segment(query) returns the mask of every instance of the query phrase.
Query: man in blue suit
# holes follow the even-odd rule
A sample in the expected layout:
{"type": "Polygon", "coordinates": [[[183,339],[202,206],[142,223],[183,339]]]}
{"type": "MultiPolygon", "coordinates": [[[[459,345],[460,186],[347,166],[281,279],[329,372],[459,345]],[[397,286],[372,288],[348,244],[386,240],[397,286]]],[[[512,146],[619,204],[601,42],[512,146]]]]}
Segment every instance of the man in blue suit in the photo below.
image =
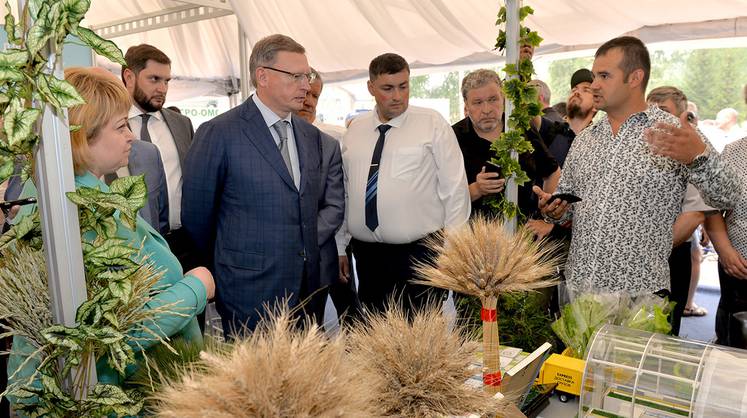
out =
{"type": "Polygon", "coordinates": [[[301,312],[313,317],[316,310],[323,307],[306,304],[319,286],[319,248],[317,240],[317,222],[320,185],[321,138],[319,130],[291,113],[301,109],[312,77],[303,46],[286,36],[273,34],[259,41],[252,51],[249,62],[252,83],[257,92],[241,105],[200,126],[185,161],[182,203],[182,223],[208,262],[216,278],[218,311],[221,316],[226,336],[254,328],[266,304],[288,296],[291,306],[303,305],[301,312]]]}

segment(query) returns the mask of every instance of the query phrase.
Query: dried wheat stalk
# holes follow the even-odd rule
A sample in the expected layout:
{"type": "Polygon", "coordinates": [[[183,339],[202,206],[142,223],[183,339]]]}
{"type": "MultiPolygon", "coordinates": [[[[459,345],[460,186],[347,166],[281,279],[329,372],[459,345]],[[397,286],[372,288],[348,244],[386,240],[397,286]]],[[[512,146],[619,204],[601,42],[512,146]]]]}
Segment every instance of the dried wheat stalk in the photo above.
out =
{"type": "Polygon", "coordinates": [[[417,312],[409,319],[396,304],[391,304],[392,308],[385,313],[369,316],[365,322],[350,330],[349,341],[352,363],[358,370],[361,380],[368,382],[386,416],[407,417],[428,417],[454,415],[497,413],[503,405],[486,394],[465,385],[465,381],[475,373],[470,368],[477,347],[458,329],[450,329],[447,319],[441,314],[439,306],[432,306],[417,312]]]}
{"type": "Polygon", "coordinates": [[[342,338],[327,339],[318,327],[309,325],[302,331],[297,328],[293,316],[286,307],[262,322],[246,340],[236,342],[231,352],[212,354],[202,352],[203,365],[189,372],[180,381],[167,384],[158,397],[156,410],[158,416],[187,418],[196,417],[369,417],[381,415],[372,394],[357,372],[355,365],[348,362],[342,338]]]}
{"type": "Polygon", "coordinates": [[[509,233],[502,222],[479,216],[470,223],[432,240],[427,244],[437,255],[435,262],[419,264],[416,269],[418,278],[415,282],[479,297],[482,303],[484,362],[483,374],[486,392],[493,393],[499,391],[501,379],[500,369],[497,300],[498,295],[507,292],[529,291],[554,285],[556,281],[545,279],[551,276],[559,263],[557,255],[558,245],[544,240],[534,241],[530,230],[521,227],[516,233],[509,233]]]}

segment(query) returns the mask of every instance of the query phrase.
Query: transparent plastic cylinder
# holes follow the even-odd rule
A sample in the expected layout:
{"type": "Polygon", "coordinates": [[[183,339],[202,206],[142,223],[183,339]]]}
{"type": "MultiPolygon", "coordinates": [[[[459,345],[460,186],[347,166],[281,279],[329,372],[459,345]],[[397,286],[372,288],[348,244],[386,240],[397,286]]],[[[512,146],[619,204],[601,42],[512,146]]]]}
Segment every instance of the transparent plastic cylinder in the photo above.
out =
{"type": "Polygon", "coordinates": [[[747,417],[747,351],[724,347],[611,325],[606,325],[598,331],[588,349],[579,406],[579,417],[631,418],[658,417],[682,417],[715,418],[747,417]]]}

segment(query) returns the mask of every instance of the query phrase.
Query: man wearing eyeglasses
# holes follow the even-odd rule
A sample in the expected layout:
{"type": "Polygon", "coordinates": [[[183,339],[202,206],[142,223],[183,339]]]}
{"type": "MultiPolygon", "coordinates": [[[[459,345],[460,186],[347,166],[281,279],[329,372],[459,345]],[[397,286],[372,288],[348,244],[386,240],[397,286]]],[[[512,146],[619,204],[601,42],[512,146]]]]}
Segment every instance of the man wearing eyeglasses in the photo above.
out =
{"type": "Polygon", "coordinates": [[[321,152],[320,131],[293,113],[301,110],[313,77],[302,46],[285,35],[271,35],[257,42],[250,56],[249,68],[256,93],[241,105],[201,125],[186,160],[183,191],[182,222],[203,254],[217,281],[216,304],[227,336],[255,327],[265,304],[273,304],[286,296],[291,306],[303,306],[298,312],[313,317],[322,306],[314,306],[312,295],[319,287],[319,247],[317,241],[317,223],[321,152]]]}

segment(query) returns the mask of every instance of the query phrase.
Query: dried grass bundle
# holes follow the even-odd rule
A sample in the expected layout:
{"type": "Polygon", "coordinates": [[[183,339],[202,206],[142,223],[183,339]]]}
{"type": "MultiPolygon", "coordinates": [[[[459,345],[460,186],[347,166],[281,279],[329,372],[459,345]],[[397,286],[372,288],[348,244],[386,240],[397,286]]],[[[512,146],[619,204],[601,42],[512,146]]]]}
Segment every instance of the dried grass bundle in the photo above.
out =
{"type": "Polygon", "coordinates": [[[497,298],[500,293],[534,290],[554,285],[556,281],[545,279],[552,275],[559,263],[558,252],[559,245],[545,240],[534,241],[531,231],[521,227],[517,233],[509,233],[502,222],[479,216],[470,223],[429,242],[429,246],[438,256],[433,264],[422,263],[415,268],[419,278],[416,282],[479,297],[482,304],[481,316],[483,321],[484,364],[483,377],[486,391],[493,393],[499,391],[501,380],[499,349],[497,298]]]}
{"type": "Polygon", "coordinates": [[[475,373],[470,368],[477,347],[458,329],[449,329],[448,320],[440,312],[440,306],[432,306],[417,312],[409,319],[395,303],[392,308],[382,314],[371,315],[366,321],[350,331],[349,340],[352,364],[359,369],[360,380],[367,382],[386,416],[409,417],[431,417],[435,416],[495,413],[501,408],[500,404],[485,393],[467,386],[464,382],[475,373]]]}
{"type": "Polygon", "coordinates": [[[20,244],[15,247],[4,250],[0,256],[0,318],[8,324],[1,326],[8,332],[0,333],[0,337],[11,335],[18,335],[24,337],[38,347],[45,343],[40,331],[53,324],[44,256],[42,252],[20,244]]]}
{"type": "Polygon", "coordinates": [[[364,385],[354,365],[346,361],[345,347],[340,336],[329,341],[318,327],[309,324],[304,330],[298,330],[292,314],[285,308],[260,324],[253,334],[243,341],[236,342],[232,351],[224,354],[202,354],[203,365],[188,373],[181,381],[168,384],[158,396],[157,415],[163,417],[318,417],[368,417],[380,415],[372,394],[364,385]]]}

